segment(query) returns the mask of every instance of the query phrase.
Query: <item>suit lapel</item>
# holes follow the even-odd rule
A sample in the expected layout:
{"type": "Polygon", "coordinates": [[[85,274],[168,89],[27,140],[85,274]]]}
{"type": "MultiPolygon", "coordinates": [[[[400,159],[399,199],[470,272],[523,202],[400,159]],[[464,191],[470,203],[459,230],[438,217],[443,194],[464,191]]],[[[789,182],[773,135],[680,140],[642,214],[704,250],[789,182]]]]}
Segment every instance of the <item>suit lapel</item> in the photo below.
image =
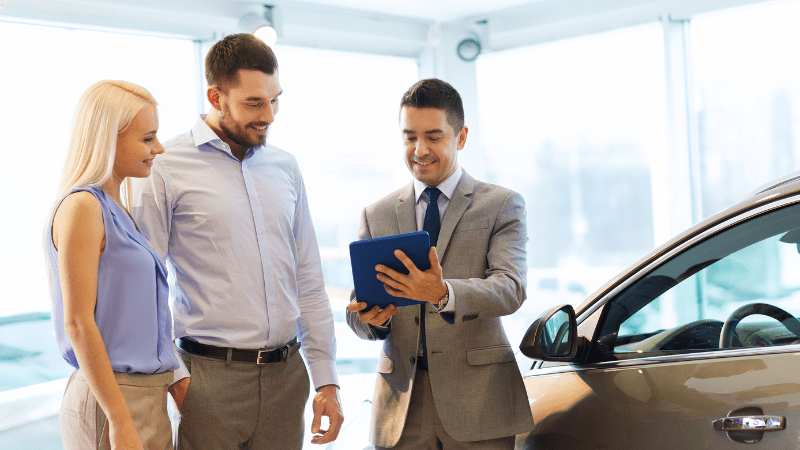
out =
{"type": "Polygon", "coordinates": [[[464,171],[450,200],[443,218],[437,245],[437,249],[438,259],[441,264],[454,230],[471,202],[471,197],[474,188],[475,180],[464,171]]]}
{"type": "Polygon", "coordinates": [[[415,203],[416,205],[413,183],[412,183],[402,191],[396,206],[396,213],[398,221],[398,225],[400,233],[409,233],[417,231],[416,216],[415,203]]]}

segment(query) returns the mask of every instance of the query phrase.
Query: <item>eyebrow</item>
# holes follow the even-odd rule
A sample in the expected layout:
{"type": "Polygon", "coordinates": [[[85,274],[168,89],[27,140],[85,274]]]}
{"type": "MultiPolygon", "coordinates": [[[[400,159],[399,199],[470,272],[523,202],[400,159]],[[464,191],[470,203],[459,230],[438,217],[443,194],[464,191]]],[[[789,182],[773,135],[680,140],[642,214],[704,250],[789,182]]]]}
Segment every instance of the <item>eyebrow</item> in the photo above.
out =
{"type": "MultiPolygon", "coordinates": [[[[444,130],[440,129],[434,129],[432,130],[427,130],[422,133],[428,135],[433,134],[444,133],[444,130]]],[[[403,134],[418,134],[414,131],[406,129],[405,129],[401,132],[403,132],[403,134]]]]}
{"type": "MultiPolygon", "coordinates": [[[[244,99],[243,101],[247,102],[250,101],[261,101],[265,99],[265,97],[263,97],[252,96],[244,99]]],[[[283,94],[283,90],[281,90],[274,98],[276,98],[283,94]]]]}

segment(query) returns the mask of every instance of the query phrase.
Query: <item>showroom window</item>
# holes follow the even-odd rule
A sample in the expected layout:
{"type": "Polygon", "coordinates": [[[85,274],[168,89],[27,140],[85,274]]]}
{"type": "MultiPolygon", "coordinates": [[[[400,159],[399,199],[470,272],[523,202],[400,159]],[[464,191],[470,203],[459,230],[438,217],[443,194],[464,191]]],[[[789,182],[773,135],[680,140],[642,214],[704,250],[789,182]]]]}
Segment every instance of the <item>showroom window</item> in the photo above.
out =
{"type": "Polygon", "coordinates": [[[691,23],[692,48],[698,125],[703,216],[708,216],[732,204],[761,185],[797,169],[800,162],[800,61],[795,56],[800,35],[795,19],[800,16],[800,2],[792,1],[743,8],[696,18],[691,23]]]}
{"type": "Polygon", "coordinates": [[[664,51],[662,28],[656,24],[488,54],[477,61],[481,141],[478,150],[484,154],[485,167],[464,167],[480,178],[514,189],[525,197],[528,219],[528,299],[521,312],[506,319],[506,328],[515,343],[532,319],[549,306],[558,303],[579,303],[611,276],[654,247],[652,212],[653,183],[651,179],[654,155],[665,150],[664,51]]]}

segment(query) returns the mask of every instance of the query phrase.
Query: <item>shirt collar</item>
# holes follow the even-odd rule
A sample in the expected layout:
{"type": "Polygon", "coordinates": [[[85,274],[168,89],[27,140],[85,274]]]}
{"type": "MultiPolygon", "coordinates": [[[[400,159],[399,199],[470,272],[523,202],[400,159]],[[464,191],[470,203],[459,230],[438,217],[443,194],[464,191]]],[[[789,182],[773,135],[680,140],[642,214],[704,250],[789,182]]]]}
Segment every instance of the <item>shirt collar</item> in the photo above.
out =
{"type": "MultiPolygon", "coordinates": [[[[458,165],[456,170],[443,182],[436,186],[445,196],[448,199],[452,198],[453,194],[464,171],[458,165]]],[[[429,186],[414,178],[415,197],[417,204],[421,196],[425,189],[429,186]]]]}
{"type": "MultiPolygon", "coordinates": [[[[220,151],[233,155],[229,145],[223,141],[205,121],[207,115],[203,114],[199,118],[192,129],[192,134],[195,146],[208,145],[220,151]]],[[[253,152],[258,148],[250,148],[246,154],[253,152]]]]}

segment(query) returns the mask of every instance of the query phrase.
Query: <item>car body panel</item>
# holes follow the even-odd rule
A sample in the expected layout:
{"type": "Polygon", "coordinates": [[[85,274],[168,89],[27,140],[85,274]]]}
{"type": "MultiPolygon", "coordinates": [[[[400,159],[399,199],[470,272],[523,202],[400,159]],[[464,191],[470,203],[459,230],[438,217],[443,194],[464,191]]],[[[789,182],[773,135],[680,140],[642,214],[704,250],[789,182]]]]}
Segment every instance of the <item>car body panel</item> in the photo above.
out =
{"type": "Polygon", "coordinates": [[[713,430],[712,422],[740,408],[756,406],[762,408],[764,414],[786,417],[786,430],[765,432],[760,448],[798,448],[800,431],[800,345],[791,350],[784,348],[778,353],[659,363],[651,361],[622,365],[604,363],[565,372],[535,374],[524,378],[537,431],[531,436],[522,436],[516,448],[535,449],[647,449],[652,450],[690,448],[737,449],[744,445],[728,438],[727,432],[713,430]]]}
{"type": "Polygon", "coordinates": [[[770,317],[740,324],[734,349],[721,344],[721,330],[735,308],[762,303],[773,303],[790,311],[795,318],[800,312],[800,276],[795,276],[793,267],[800,267],[800,242],[786,238],[791,233],[800,234],[800,183],[792,177],[785,177],[735,205],[703,221],[654,250],[608,282],[574,309],[577,317],[576,335],[583,346],[572,362],[535,361],[524,379],[535,424],[534,431],[517,437],[516,449],[672,449],[679,448],[738,449],[747,444],[772,449],[800,449],[800,337],[770,317]],[[783,430],[760,432],[730,432],[714,429],[714,421],[733,416],[773,416],[785,419],[783,430]],[[693,344],[673,350],[669,345],[690,333],[693,344]],[[654,310],[646,318],[657,323],[636,324],[637,314],[652,306],[654,310]],[[697,286],[697,305],[682,297],[697,286]],[[670,281],[664,288],[646,283],[659,277],[670,281]],[[676,316],[673,325],[661,326],[664,314],[676,316]],[[686,314],[678,305],[697,309],[686,314]]]}

